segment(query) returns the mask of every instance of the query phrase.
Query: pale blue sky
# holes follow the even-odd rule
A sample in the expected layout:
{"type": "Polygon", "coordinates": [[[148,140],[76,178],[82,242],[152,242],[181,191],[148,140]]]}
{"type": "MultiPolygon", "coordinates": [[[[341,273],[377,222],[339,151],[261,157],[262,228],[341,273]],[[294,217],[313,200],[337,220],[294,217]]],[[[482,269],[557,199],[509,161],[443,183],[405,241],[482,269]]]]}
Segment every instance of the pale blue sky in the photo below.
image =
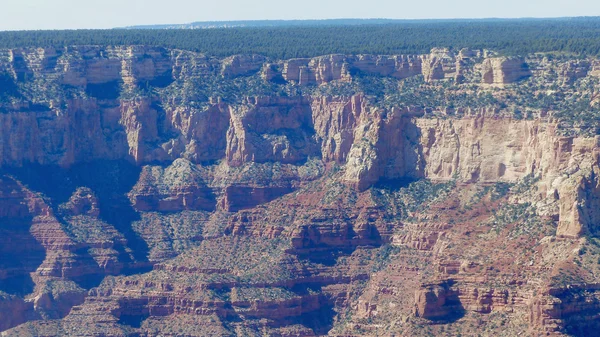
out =
{"type": "Polygon", "coordinates": [[[387,18],[410,19],[435,18],[542,17],[577,16],[600,16],[600,0],[464,0],[333,0],[211,0],[14,0],[0,0],[0,30],[49,29],[110,28],[130,25],[187,23],[197,21],[243,20],[266,19],[314,19],[337,18],[387,18]]]}

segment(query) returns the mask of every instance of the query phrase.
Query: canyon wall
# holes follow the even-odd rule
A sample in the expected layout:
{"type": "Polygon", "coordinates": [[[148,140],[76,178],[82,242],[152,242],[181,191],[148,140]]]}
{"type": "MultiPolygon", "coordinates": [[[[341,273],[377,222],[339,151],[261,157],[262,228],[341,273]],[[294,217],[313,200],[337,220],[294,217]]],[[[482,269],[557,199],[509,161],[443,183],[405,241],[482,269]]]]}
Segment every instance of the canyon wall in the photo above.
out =
{"type": "MultiPolygon", "coordinates": [[[[206,93],[211,78],[221,81],[253,76],[271,85],[312,87],[351,83],[359,76],[424,79],[424,83],[474,81],[481,86],[514,84],[533,75],[523,58],[488,58],[480,51],[435,49],[428,55],[331,55],[314,58],[277,61],[254,55],[237,55],[222,60],[191,52],[138,46],[109,48],[81,47],[6,50],[0,52],[0,72],[7,73],[6,93],[24,83],[37,95],[14,97],[3,103],[0,118],[0,263],[0,330],[33,320],[68,318],[64,325],[84,318],[117,325],[132,318],[144,320],[176,314],[209,317],[224,321],[269,320],[264,326],[275,329],[308,321],[331,307],[351,307],[353,292],[381,266],[336,258],[344,254],[364,253],[361,248],[408,247],[441,265],[441,277],[424,283],[408,280],[401,296],[410,293],[410,313],[417,318],[442,321],[462,310],[480,313],[529,308],[532,326],[557,325],[556,331],[584,316],[586,300],[550,290],[537,297],[530,293],[483,286],[468,262],[439,260],[452,230],[459,227],[437,217],[458,207],[450,203],[431,207],[436,214],[418,219],[416,210],[380,204],[372,187],[402,186],[406,180],[457,184],[457,190],[507,183],[516,185],[529,178],[534,182],[528,191],[514,192],[532,200],[501,199],[515,204],[536,203],[539,215],[555,222],[555,239],[571,243],[597,233],[600,220],[599,136],[562,135],[557,119],[543,110],[527,119],[500,113],[496,107],[461,109],[450,107],[381,106],[365,93],[352,95],[275,93],[223,99],[218,93],[206,93]],[[260,260],[261,266],[276,276],[238,264],[245,259],[264,259],[256,249],[272,252],[270,261],[260,260]],[[551,302],[562,296],[571,300],[573,306],[551,302]],[[251,292],[260,300],[250,300],[245,292],[251,292]],[[19,256],[15,261],[5,258],[10,253],[19,256]]],[[[566,82],[587,76],[590,67],[575,64],[562,72],[566,82]]],[[[330,325],[297,327],[296,335],[326,333],[330,325]]],[[[378,305],[366,301],[363,314],[369,317],[378,305]]],[[[596,288],[590,288],[589,301],[596,300],[596,288]]],[[[403,273],[418,277],[403,263],[403,273]]],[[[479,219],[479,212],[463,216],[479,219]]]]}

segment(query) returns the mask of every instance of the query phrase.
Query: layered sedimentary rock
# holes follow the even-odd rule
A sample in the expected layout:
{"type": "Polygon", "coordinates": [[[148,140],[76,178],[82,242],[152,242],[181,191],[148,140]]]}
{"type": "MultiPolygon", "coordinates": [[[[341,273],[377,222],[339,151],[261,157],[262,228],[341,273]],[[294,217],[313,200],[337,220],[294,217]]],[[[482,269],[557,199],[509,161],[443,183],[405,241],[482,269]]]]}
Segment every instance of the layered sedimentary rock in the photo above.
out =
{"type": "MultiPolygon", "coordinates": [[[[560,201],[560,220],[557,234],[576,237],[587,231],[599,217],[595,214],[597,174],[599,146],[597,137],[583,138],[565,137],[556,134],[555,125],[541,121],[522,121],[500,120],[483,116],[471,116],[458,121],[444,121],[432,119],[423,119],[411,124],[404,118],[404,125],[392,124],[390,130],[396,131],[393,152],[379,144],[390,144],[384,140],[391,136],[383,129],[372,134],[373,123],[359,128],[363,142],[354,144],[350,153],[346,169],[346,178],[362,189],[369,187],[381,179],[392,179],[400,177],[425,177],[436,180],[447,180],[459,176],[463,181],[488,183],[501,181],[512,182],[530,175],[540,177],[540,193],[545,193],[560,201]],[[405,146],[419,142],[420,147],[405,146]],[[565,179],[564,172],[568,172],[569,178],[565,179]],[[390,157],[397,162],[390,162],[390,157]]],[[[394,118],[402,119],[391,114],[386,122],[391,124],[394,118]]]]}
{"type": "MultiPolygon", "coordinates": [[[[447,78],[460,77],[466,66],[465,59],[479,60],[480,58],[476,52],[467,52],[457,55],[445,48],[433,48],[429,54],[421,55],[395,55],[391,56],[379,55],[359,55],[355,56],[339,55],[333,55],[313,58],[287,60],[279,64],[268,64],[263,69],[263,78],[272,81],[289,81],[301,85],[319,85],[335,81],[350,82],[353,75],[373,75],[390,77],[401,79],[422,75],[426,81],[442,80],[447,78]]],[[[512,78],[517,75],[521,78],[527,76],[526,71],[515,75],[516,71],[511,59],[497,68],[506,70],[497,70],[497,76],[506,77],[507,81],[516,81],[512,78]]]]}
{"type": "Polygon", "coordinates": [[[530,322],[534,325],[542,327],[542,333],[551,334],[561,333],[566,325],[568,327],[567,332],[572,334],[593,335],[598,327],[597,323],[597,319],[600,312],[600,307],[598,301],[598,284],[586,284],[584,285],[576,285],[569,290],[561,287],[546,289],[548,290],[531,302],[530,307],[531,311],[530,322]]]}
{"type": "MultiPolygon", "coordinates": [[[[581,132],[564,132],[563,121],[544,110],[520,118],[495,103],[515,93],[485,84],[510,84],[544,72],[531,72],[524,58],[486,58],[481,51],[435,49],[426,55],[331,55],[308,59],[269,60],[257,55],[235,55],[222,60],[191,52],[138,46],[109,48],[19,49],[0,52],[0,69],[7,74],[7,91],[42,82],[45,87],[32,99],[14,97],[1,105],[0,126],[0,329],[11,335],[59,335],[65,331],[120,335],[142,334],[235,335],[424,335],[418,327],[466,327],[475,323],[498,334],[498,322],[506,322],[508,334],[518,331],[561,333],[576,325],[593,332],[598,313],[596,237],[600,220],[599,137],[581,132]],[[434,97],[438,85],[465,97],[486,96],[469,107],[401,105],[391,99],[343,89],[359,78],[400,80],[394,90],[407,90],[401,80],[409,78],[434,97]],[[78,92],[70,97],[64,88],[78,92]]],[[[558,64],[565,83],[589,80],[595,68],[593,60],[558,64]]]]}

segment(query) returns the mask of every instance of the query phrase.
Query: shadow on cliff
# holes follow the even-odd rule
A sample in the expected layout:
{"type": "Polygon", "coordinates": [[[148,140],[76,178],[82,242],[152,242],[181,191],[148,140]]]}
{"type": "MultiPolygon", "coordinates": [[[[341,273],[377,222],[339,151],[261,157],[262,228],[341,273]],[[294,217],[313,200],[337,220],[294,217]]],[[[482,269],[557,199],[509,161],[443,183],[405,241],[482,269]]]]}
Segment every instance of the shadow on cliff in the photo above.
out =
{"type": "Polygon", "coordinates": [[[120,252],[120,261],[129,267],[124,273],[134,273],[149,270],[149,266],[147,257],[149,249],[146,243],[134,230],[132,226],[133,222],[139,220],[140,216],[133,208],[127,194],[138,180],[140,173],[140,168],[129,162],[124,161],[97,161],[75,165],[67,169],[57,166],[48,166],[32,165],[8,171],[32,190],[43,193],[57,216],[61,213],[58,210],[59,205],[68,201],[78,187],[89,187],[97,197],[100,213],[99,218],[115,227],[125,238],[131,254],[127,253],[125,247],[116,247],[120,252]]]}
{"type": "Polygon", "coordinates": [[[396,191],[407,187],[411,184],[415,182],[419,181],[419,179],[410,177],[401,177],[403,178],[389,179],[383,178],[378,181],[374,186],[375,187],[381,189],[392,191],[396,191]]]}
{"type": "Polygon", "coordinates": [[[319,310],[314,311],[306,313],[300,316],[300,320],[301,324],[307,327],[312,329],[316,335],[327,335],[329,331],[333,328],[334,318],[337,314],[334,310],[334,306],[331,304],[326,304],[321,306],[319,310]]]}
{"type": "Polygon", "coordinates": [[[458,301],[448,303],[447,306],[451,308],[446,315],[439,317],[432,317],[428,318],[432,323],[439,324],[450,324],[456,322],[462,318],[466,315],[466,309],[463,307],[461,302],[457,300],[458,301]]]}
{"type": "MultiPolygon", "coordinates": [[[[406,118],[403,127],[402,137],[405,138],[398,142],[405,144],[403,153],[402,164],[403,166],[401,170],[391,170],[395,173],[390,176],[382,175],[374,185],[377,188],[395,191],[406,187],[415,182],[425,178],[425,173],[426,165],[423,144],[421,143],[422,133],[422,129],[415,124],[413,119],[406,118]]],[[[436,141],[433,133],[429,135],[430,142],[436,141]]],[[[389,161],[387,165],[393,167],[389,161]]],[[[394,156],[391,160],[397,160],[394,156]]]]}
{"type": "Polygon", "coordinates": [[[29,205],[28,194],[13,178],[0,174],[0,290],[10,294],[23,296],[33,292],[35,286],[30,274],[36,271],[46,258],[46,250],[35,238],[30,231],[33,224],[33,216],[29,205]]]}
{"type": "Polygon", "coordinates": [[[322,284],[317,283],[298,284],[289,289],[294,293],[299,296],[305,297],[310,296],[315,293],[320,293],[318,301],[319,301],[319,306],[317,310],[302,313],[297,319],[299,323],[313,330],[315,334],[319,336],[323,335],[327,335],[329,331],[333,328],[334,323],[334,319],[337,314],[334,309],[334,302],[330,297],[323,294],[322,284]]]}
{"type": "Polygon", "coordinates": [[[464,317],[466,313],[466,311],[459,297],[459,290],[454,287],[457,281],[450,279],[435,284],[431,284],[417,293],[416,305],[417,311],[417,316],[424,318],[436,324],[446,324],[455,322],[464,317]]]}
{"type": "Polygon", "coordinates": [[[19,93],[19,88],[15,81],[9,74],[5,73],[0,73],[0,99],[5,100],[12,97],[15,98],[21,98],[22,96],[20,92],[19,93]]]}
{"type": "Polygon", "coordinates": [[[88,83],[86,86],[86,92],[89,96],[94,97],[101,100],[113,100],[118,98],[120,94],[121,90],[121,86],[122,82],[117,80],[112,81],[105,83],[98,84],[88,83]]]}
{"type": "Polygon", "coordinates": [[[355,249],[349,248],[344,249],[336,250],[327,250],[311,253],[302,253],[298,254],[299,258],[306,260],[312,263],[321,264],[328,267],[333,267],[338,263],[338,259],[342,257],[346,257],[351,255],[355,249]]]}
{"type": "Polygon", "coordinates": [[[584,325],[567,325],[565,328],[565,332],[567,336],[577,337],[581,337],[600,336],[600,328],[597,322],[594,326],[584,325]]]}
{"type": "Polygon", "coordinates": [[[6,270],[7,277],[0,279],[0,291],[13,295],[24,296],[33,292],[35,286],[30,273],[35,272],[45,259],[46,255],[44,247],[30,234],[29,230],[32,224],[31,219],[23,220],[0,219],[0,246],[0,274],[6,270]]]}
{"type": "Polygon", "coordinates": [[[573,301],[579,302],[578,304],[583,306],[585,309],[579,312],[579,314],[567,314],[565,320],[565,326],[564,331],[568,336],[579,337],[600,336],[600,321],[596,318],[600,313],[600,301],[598,298],[591,296],[581,296],[581,293],[577,294],[567,294],[558,297],[565,303],[573,303],[573,301]],[[585,301],[584,306],[582,303],[585,301]]]}

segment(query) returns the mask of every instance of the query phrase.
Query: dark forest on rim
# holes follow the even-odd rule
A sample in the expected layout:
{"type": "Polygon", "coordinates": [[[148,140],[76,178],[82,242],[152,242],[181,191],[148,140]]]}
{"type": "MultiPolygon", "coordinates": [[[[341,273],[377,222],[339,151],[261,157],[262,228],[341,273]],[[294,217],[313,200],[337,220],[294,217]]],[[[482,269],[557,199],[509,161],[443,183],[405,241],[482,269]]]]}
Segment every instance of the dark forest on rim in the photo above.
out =
{"type": "Polygon", "coordinates": [[[436,20],[374,25],[335,26],[263,27],[200,29],[172,29],[140,30],[136,29],[39,31],[0,32],[0,48],[37,47],[61,47],[71,45],[96,45],[107,46],[130,45],[148,45],[202,52],[208,55],[221,57],[230,55],[255,53],[278,59],[316,56],[336,53],[351,54],[427,54],[432,47],[491,49],[506,55],[525,54],[536,52],[563,52],[584,55],[600,55],[600,18],[582,18],[490,20],[436,20]]]}

